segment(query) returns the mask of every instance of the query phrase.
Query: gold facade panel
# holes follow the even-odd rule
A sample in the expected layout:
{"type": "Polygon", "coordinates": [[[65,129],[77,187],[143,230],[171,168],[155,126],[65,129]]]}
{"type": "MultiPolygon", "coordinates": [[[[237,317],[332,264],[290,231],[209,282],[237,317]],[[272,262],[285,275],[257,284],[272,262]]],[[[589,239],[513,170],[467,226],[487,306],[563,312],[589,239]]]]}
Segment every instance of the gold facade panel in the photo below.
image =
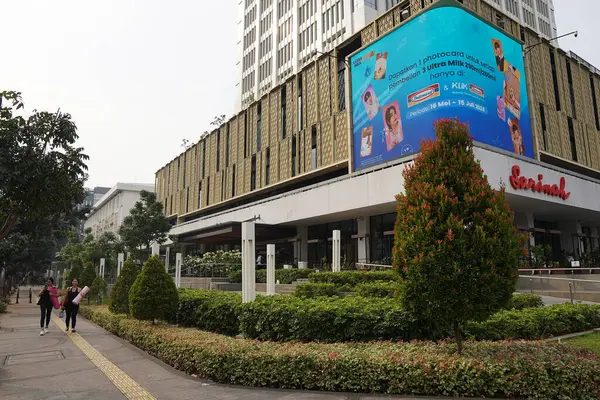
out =
{"type": "Polygon", "coordinates": [[[348,112],[344,111],[337,114],[335,118],[335,132],[334,136],[335,144],[335,160],[336,162],[344,160],[348,158],[348,142],[350,133],[348,130],[348,112]]]}
{"type": "Polygon", "coordinates": [[[306,104],[306,109],[307,119],[306,117],[307,126],[314,124],[318,120],[317,105],[317,76],[315,64],[314,63],[309,67],[308,67],[305,74],[304,73],[303,85],[306,89],[306,95],[302,97],[306,104]]]}
{"type": "Polygon", "coordinates": [[[331,80],[330,69],[331,57],[326,57],[318,60],[318,81],[319,87],[318,91],[319,95],[319,112],[318,119],[324,119],[330,116],[332,110],[331,87],[331,80]]]}
{"type": "Polygon", "coordinates": [[[393,13],[386,13],[385,15],[378,19],[376,23],[379,36],[383,35],[387,33],[393,29],[394,25],[394,17],[393,13]]]}
{"type": "Polygon", "coordinates": [[[270,137],[270,146],[273,146],[279,142],[280,136],[280,127],[281,120],[279,116],[280,100],[280,90],[276,90],[269,95],[270,99],[269,105],[270,121],[270,129],[269,133],[270,137]]]}
{"type": "Polygon", "coordinates": [[[322,162],[323,166],[327,166],[332,164],[334,160],[333,157],[333,117],[332,117],[321,123],[321,151],[322,162]]]}
{"type": "Polygon", "coordinates": [[[296,112],[297,108],[295,100],[295,80],[289,80],[286,84],[286,136],[292,135],[294,131],[294,124],[296,112]]]}
{"type": "Polygon", "coordinates": [[[367,45],[375,41],[377,37],[377,34],[376,27],[375,23],[372,23],[368,25],[361,31],[361,37],[363,46],[367,45]]]}

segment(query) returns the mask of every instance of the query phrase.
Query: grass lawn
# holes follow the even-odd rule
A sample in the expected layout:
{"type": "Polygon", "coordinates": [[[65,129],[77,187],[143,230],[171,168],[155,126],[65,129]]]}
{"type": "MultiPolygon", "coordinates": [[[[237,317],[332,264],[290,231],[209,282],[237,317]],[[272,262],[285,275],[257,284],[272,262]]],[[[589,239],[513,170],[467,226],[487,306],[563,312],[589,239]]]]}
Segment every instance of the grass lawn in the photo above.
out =
{"type": "Polygon", "coordinates": [[[564,342],[572,345],[585,348],[595,352],[600,356],[600,333],[593,333],[574,338],[564,342]]]}

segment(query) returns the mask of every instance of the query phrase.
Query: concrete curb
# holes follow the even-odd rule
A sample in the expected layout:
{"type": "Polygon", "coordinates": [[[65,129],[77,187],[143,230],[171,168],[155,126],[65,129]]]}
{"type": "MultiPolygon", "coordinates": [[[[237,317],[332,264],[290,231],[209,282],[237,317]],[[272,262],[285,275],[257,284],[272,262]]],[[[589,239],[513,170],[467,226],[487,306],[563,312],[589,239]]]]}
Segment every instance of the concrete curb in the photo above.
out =
{"type": "Polygon", "coordinates": [[[561,344],[562,340],[570,339],[590,334],[595,333],[600,333],[600,327],[595,329],[583,332],[575,333],[547,339],[543,341],[548,342],[556,341],[561,344]]]}

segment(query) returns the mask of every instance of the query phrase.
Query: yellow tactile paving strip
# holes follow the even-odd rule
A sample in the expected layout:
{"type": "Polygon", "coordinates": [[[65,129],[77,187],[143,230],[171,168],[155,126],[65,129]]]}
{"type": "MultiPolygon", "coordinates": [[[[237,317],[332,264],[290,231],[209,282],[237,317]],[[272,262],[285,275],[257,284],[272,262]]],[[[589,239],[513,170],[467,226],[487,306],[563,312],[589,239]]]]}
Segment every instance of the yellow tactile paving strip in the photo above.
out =
{"type": "MultiPolygon", "coordinates": [[[[71,341],[87,356],[89,360],[99,368],[105,375],[123,394],[127,399],[144,400],[155,400],[157,399],[123,371],[105,357],[77,333],[70,332],[65,332],[71,341]]],[[[53,314],[53,321],[58,327],[63,328],[65,323],[55,314],[53,314]]]]}

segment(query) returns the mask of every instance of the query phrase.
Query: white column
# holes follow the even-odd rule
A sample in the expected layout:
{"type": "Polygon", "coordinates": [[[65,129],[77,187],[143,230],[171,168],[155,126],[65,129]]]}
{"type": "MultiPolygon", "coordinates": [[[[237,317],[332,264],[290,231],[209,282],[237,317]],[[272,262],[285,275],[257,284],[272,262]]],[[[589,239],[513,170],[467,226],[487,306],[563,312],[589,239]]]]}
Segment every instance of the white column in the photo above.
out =
{"type": "Polygon", "coordinates": [[[333,230],[332,257],[332,272],[340,272],[341,270],[340,259],[341,255],[340,248],[341,242],[341,234],[340,230],[333,230]]]}
{"type": "Polygon", "coordinates": [[[161,254],[160,253],[160,244],[156,242],[154,242],[151,246],[152,256],[161,254]]]}
{"type": "Polygon", "coordinates": [[[57,275],[55,285],[58,288],[60,288],[60,277],[61,275],[60,270],[57,270],[57,275]]]}
{"type": "Polygon", "coordinates": [[[127,259],[131,259],[131,253],[129,252],[127,252],[126,257],[127,255],[127,259]]]}
{"type": "Polygon", "coordinates": [[[268,244],[267,247],[267,283],[266,281],[267,289],[267,295],[275,295],[275,244],[268,244]]]}
{"type": "Polygon", "coordinates": [[[166,248],[165,261],[165,269],[167,273],[169,272],[170,256],[170,247],[168,247],[166,248]]]}
{"type": "Polygon", "coordinates": [[[307,226],[298,226],[297,229],[297,240],[295,244],[297,248],[295,256],[297,259],[297,261],[308,261],[308,243],[307,245],[308,237],[307,226]]]}
{"type": "Polygon", "coordinates": [[[104,279],[105,271],[105,258],[101,258],[100,261],[100,274],[99,272],[100,277],[104,279]]]}
{"type": "Polygon", "coordinates": [[[117,278],[119,277],[124,263],[125,255],[124,253],[120,253],[118,254],[117,271],[117,278]]]}
{"type": "Polygon", "coordinates": [[[242,225],[242,299],[243,303],[251,302],[255,300],[256,296],[255,273],[255,226],[254,222],[244,222],[242,225]]]}
{"type": "Polygon", "coordinates": [[[177,253],[176,255],[176,259],[175,280],[175,284],[178,289],[181,285],[181,274],[182,262],[183,258],[182,253],[177,253]]]}
{"type": "Polygon", "coordinates": [[[357,240],[358,260],[356,260],[360,263],[368,263],[370,258],[369,255],[369,249],[367,237],[368,237],[370,229],[370,221],[369,217],[359,217],[357,220],[357,232],[358,238],[357,240]]]}

